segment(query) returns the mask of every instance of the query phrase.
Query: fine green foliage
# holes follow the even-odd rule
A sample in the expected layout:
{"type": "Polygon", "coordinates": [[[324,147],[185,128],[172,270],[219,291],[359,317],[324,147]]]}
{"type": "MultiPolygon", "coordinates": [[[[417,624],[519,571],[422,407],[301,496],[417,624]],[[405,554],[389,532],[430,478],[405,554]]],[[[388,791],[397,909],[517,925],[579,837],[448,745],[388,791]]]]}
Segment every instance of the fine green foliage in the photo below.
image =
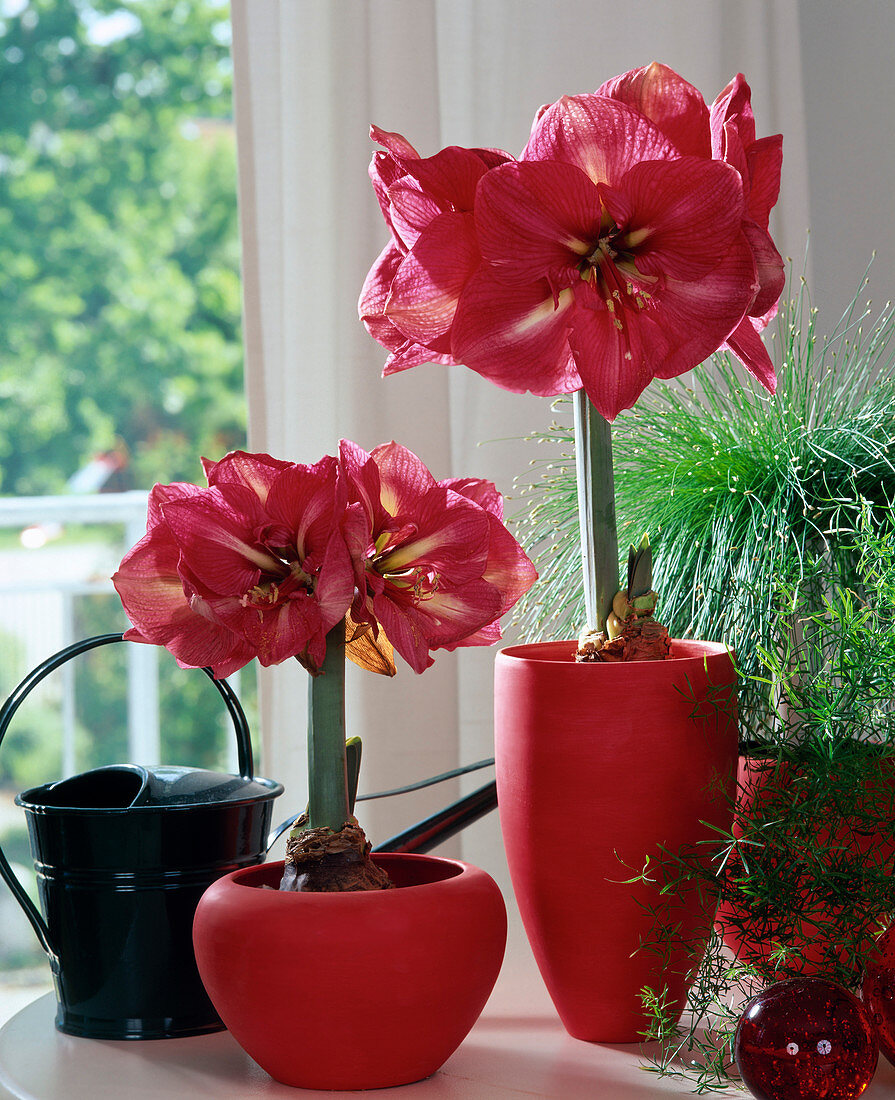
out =
{"type": "MultiPolygon", "coordinates": [[[[719,898],[719,920],[692,943],[693,958],[702,957],[683,1020],[672,1019],[663,989],[644,989],[654,1072],[686,1078],[698,1093],[736,1087],[731,1043],[744,1002],[767,984],[807,972],[856,988],[874,936],[895,918],[895,536],[889,507],[895,498],[895,310],[863,304],[867,278],[829,336],[822,336],[804,282],[767,332],[778,366],[778,395],[770,398],[720,354],[685,381],[654,384],[636,407],[612,425],[620,540],[634,542],[647,530],[653,544],[657,615],[676,636],[706,637],[732,644],[743,676],[740,703],[744,758],[734,828],[711,843],[711,854],[664,851],[660,871],[667,892],[695,884],[719,898]]],[[[534,637],[575,637],[581,621],[573,448],[568,402],[557,403],[557,423],[533,437],[547,454],[533,462],[537,482],[523,490],[528,506],[517,522],[543,577],[516,613],[524,631],[534,637]]],[[[660,969],[676,931],[657,924],[650,944],[660,969]]],[[[655,860],[641,873],[656,876],[655,860]]]]}
{"type": "MultiPolygon", "coordinates": [[[[864,498],[878,502],[895,497],[895,344],[895,310],[888,306],[873,320],[870,306],[858,305],[866,280],[829,337],[818,336],[816,315],[803,282],[795,298],[784,302],[768,333],[778,366],[778,395],[772,398],[735,368],[724,354],[694,372],[690,386],[679,380],[653,384],[635,409],[620,416],[612,427],[620,542],[635,542],[647,530],[654,545],[654,585],[661,601],[656,615],[676,637],[695,636],[729,643],[748,677],[759,669],[759,648],[767,648],[775,579],[798,573],[807,557],[822,549],[841,567],[864,498]]],[[[517,620],[528,637],[574,637],[582,622],[572,433],[559,422],[532,438],[548,453],[532,463],[538,479],[521,490],[528,506],[518,520],[520,537],[533,552],[542,578],[517,609],[517,620]]],[[[767,691],[751,679],[742,707],[750,735],[763,710],[767,691]]],[[[569,422],[568,402],[559,402],[560,421],[569,422]]]]}
{"type": "MultiPolygon", "coordinates": [[[[714,863],[667,851],[662,860],[668,891],[695,880],[720,898],[717,921],[690,998],[690,1015],[680,1023],[669,1017],[660,990],[646,990],[642,996],[653,1017],[648,1037],[659,1041],[653,1070],[689,1078],[700,1091],[725,1086],[732,1070],[732,1039],[745,1001],[766,984],[805,974],[821,976],[856,990],[874,938],[895,918],[895,535],[891,514],[862,508],[847,577],[825,554],[804,556],[797,573],[778,585],[769,624],[772,645],[761,652],[761,672],[774,700],[763,743],[753,746],[747,770],[741,769],[737,820],[730,834],[719,837],[714,863]]],[[[667,949],[667,931],[657,929],[654,943],[644,947],[660,954],[667,949]]]]}
{"type": "Polygon", "coordinates": [[[232,129],[228,10],[225,0],[31,0],[14,15],[0,18],[0,435],[0,493],[34,495],[61,491],[67,481],[95,452],[123,448],[130,455],[129,485],[140,487],[191,477],[197,451],[215,457],[243,441],[245,416],[242,380],[235,155],[232,129]]]}

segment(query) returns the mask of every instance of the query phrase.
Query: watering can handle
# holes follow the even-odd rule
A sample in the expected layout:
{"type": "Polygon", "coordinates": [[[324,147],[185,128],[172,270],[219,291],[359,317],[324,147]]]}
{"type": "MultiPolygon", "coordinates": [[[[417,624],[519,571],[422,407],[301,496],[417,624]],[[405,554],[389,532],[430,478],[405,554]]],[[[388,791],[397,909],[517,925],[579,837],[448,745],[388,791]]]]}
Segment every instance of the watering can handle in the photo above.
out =
{"type": "MultiPolygon", "coordinates": [[[[31,690],[47,676],[69,660],[94,648],[124,640],[120,632],[91,637],[72,644],[46,659],[34,668],[14,690],[0,709],[0,745],[14,715],[31,690]]],[[[237,696],[227,681],[215,679],[211,669],[205,668],[204,672],[209,676],[224,701],[233,723],[237,740],[238,764],[241,777],[250,780],[255,777],[249,727],[243,710],[237,696]]],[[[4,853],[0,850],[0,875],[19,903],[35,931],[42,946],[48,955],[54,972],[58,965],[57,955],[51,943],[49,930],[43,918],[17,878],[4,853]]]]}

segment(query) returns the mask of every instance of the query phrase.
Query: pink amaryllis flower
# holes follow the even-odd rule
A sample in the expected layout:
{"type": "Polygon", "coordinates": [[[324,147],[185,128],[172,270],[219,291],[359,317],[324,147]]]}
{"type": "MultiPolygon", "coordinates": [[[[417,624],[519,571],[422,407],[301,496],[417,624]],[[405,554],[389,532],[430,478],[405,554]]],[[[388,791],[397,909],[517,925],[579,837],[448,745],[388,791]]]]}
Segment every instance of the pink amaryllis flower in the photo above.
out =
{"type": "Polygon", "coordinates": [[[496,168],[482,182],[476,200],[476,226],[484,262],[470,280],[459,303],[453,329],[454,352],[465,364],[509,390],[548,394],[584,388],[597,410],[609,421],[635,401],[653,378],[671,378],[693,368],[716,350],[747,313],[758,287],[754,261],[741,227],[745,202],[738,173],[723,162],[679,156],[670,141],[639,112],[603,96],[564,98],[541,114],[521,161],[496,168]]]}
{"type": "Polygon", "coordinates": [[[340,525],[346,506],[335,459],[330,456],[311,466],[282,462],[268,456],[234,452],[217,463],[205,463],[208,489],[186,484],[158,485],[151,492],[146,536],[125,556],[113,581],[133,626],[126,638],[166,646],[185,667],[210,666],[217,677],[227,676],[256,657],[264,665],[277,664],[294,655],[313,673],[325,657],[325,633],[342,619],[354,596],[354,573],[340,525]]]}
{"type": "Polygon", "coordinates": [[[647,117],[673,142],[681,154],[724,160],[737,170],[743,183],[745,205],[742,228],[751,247],[760,286],[746,316],[724,343],[772,393],[776,383],[772,362],[758,335],[775,313],[785,280],[784,264],[768,230],[769,216],[779,194],[782,159],[782,134],[757,139],[749,85],[742,74],[738,74],[708,107],[699,91],[667,66],[655,63],[624,74],[602,85],[596,92],[632,106],[647,117]]]}
{"type": "MultiPolygon", "coordinates": [[[[365,316],[371,334],[392,351],[385,374],[423,361],[462,362],[509,391],[554,395],[583,388],[607,420],[634,403],[652,378],[671,378],[691,369],[721,347],[729,346],[770,391],[775,385],[773,369],[757,333],[772,312],[782,288],[782,264],[766,228],[779,183],[780,138],[756,140],[747,84],[739,76],[709,110],[698,91],[666,67],[655,65],[620,76],[593,94],[565,98],[539,111],[521,159],[479,165],[471,220],[464,206],[462,229],[427,238],[413,263],[397,243],[396,204],[384,198],[397,183],[372,175],[393,240],[370,274],[365,292],[376,305],[365,316]]],[[[401,153],[391,154],[390,173],[398,174],[401,153]]]]}
{"type": "Polygon", "coordinates": [[[502,522],[502,500],[492,483],[478,479],[453,479],[439,482],[413,453],[394,442],[377,447],[370,453],[343,439],[339,456],[349,484],[348,494],[353,503],[346,519],[346,535],[357,570],[357,594],[351,613],[355,623],[370,623],[376,633],[381,629],[409,665],[419,674],[432,664],[431,650],[490,644],[500,638],[499,618],[531,587],[537,575],[533,565],[502,522]]]}
{"type": "Polygon", "coordinates": [[[472,214],[476,187],[481,177],[491,168],[511,158],[498,150],[449,147],[428,158],[422,158],[402,136],[373,127],[370,135],[386,149],[373,155],[369,172],[391,239],[367,275],[359,301],[359,316],[372,336],[391,352],[384,373],[391,374],[425,362],[452,363],[450,331],[458,298],[465,284],[480,261],[472,214]]]}

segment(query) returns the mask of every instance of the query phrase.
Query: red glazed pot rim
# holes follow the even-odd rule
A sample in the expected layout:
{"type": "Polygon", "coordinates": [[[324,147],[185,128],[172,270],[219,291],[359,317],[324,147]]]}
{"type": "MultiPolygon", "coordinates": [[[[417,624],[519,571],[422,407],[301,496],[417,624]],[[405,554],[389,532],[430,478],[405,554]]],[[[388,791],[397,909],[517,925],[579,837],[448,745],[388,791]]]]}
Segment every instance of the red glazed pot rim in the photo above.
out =
{"type": "MultiPolygon", "coordinates": [[[[273,887],[278,896],[290,898],[298,897],[319,899],[328,904],[338,903],[339,899],[365,897],[388,898],[400,893],[443,884],[463,878],[467,878],[486,873],[471,865],[457,860],[427,855],[410,853],[374,853],[372,859],[392,877],[397,879],[397,890],[376,891],[372,893],[357,892],[337,893],[309,893],[281,892],[277,889],[283,874],[284,861],[273,861],[240,869],[224,876],[236,885],[256,890],[264,886],[273,887]],[[414,878],[428,871],[428,876],[424,880],[407,883],[401,881],[399,870],[402,866],[412,870],[414,878]]],[[[265,896],[270,896],[270,891],[265,891],[265,896]]]]}
{"type": "MultiPolygon", "coordinates": [[[[576,664],[574,657],[577,646],[577,640],[527,643],[505,648],[498,651],[498,658],[508,658],[547,663],[576,664]]],[[[724,643],[700,641],[689,639],[672,639],[671,661],[701,661],[706,658],[727,657],[734,661],[734,651],[724,643]]],[[[632,662],[586,662],[579,665],[583,668],[617,669],[654,668],[668,663],[659,661],[636,661],[632,662]]]]}

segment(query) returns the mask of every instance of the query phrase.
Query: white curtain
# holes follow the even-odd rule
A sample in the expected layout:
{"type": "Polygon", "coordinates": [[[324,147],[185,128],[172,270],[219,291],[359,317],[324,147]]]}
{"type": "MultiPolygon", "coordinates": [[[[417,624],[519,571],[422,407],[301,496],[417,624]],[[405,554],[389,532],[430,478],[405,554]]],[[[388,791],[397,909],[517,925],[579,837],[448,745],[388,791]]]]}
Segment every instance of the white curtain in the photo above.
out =
{"type": "MultiPolygon", "coordinates": [[[[605,79],[654,59],[670,64],[712,98],[738,70],[751,82],[759,134],[785,133],[783,193],[771,226],[779,246],[801,268],[810,203],[825,212],[832,199],[819,197],[818,162],[837,150],[806,147],[806,134],[817,140],[823,105],[806,114],[805,89],[821,85],[820,69],[803,72],[803,42],[819,64],[824,19],[839,27],[862,3],[840,10],[834,0],[741,0],[738,4],[704,0],[564,0],[563,4],[534,0],[232,0],[251,446],[278,456],[308,462],[333,451],[342,435],[367,448],[393,437],[419,454],[436,476],[488,476],[507,495],[532,456],[523,436],[551,419],[549,401],[504,393],[462,367],[421,366],[385,380],[379,377],[385,355],[356,320],[356,300],[366,272],[387,238],[366,173],[373,146],[367,136],[370,122],[401,132],[426,156],[446,144],[497,146],[519,153],[537,107],[564,94],[593,90],[605,79]]],[[[350,669],[349,725],[365,742],[362,790],[381,790],[491,754],[491,650],[439,654],[434,667],[418,678],[404,666],[391,682],[350,669]]],[[[304,801],[305,675],[282,665],[263,675],[264,770],[286,783],[289,808],[301,809],[304,801]]],[[[826,215],[815,231],[811,254],[825,262],[846,233],[854,261],[839,281],[839,291],[851,289],[881,227],[843,224],[855,212],[843,193],[838,226],[826,215]]],[[[362,818],[375,843],[455,796],[458,785],[364,806],[362,818]]],[[[497,827],[493,814],[454,842],[453,850],[503,876],[497,827]]],[[[848,108],[840,105],[834,124],[847,129],[848,108]]],[[[867,11],[890,27],[882,2],[867,11]]],[[[841,69],[828,79],[845,84],[841,69]]]]}

